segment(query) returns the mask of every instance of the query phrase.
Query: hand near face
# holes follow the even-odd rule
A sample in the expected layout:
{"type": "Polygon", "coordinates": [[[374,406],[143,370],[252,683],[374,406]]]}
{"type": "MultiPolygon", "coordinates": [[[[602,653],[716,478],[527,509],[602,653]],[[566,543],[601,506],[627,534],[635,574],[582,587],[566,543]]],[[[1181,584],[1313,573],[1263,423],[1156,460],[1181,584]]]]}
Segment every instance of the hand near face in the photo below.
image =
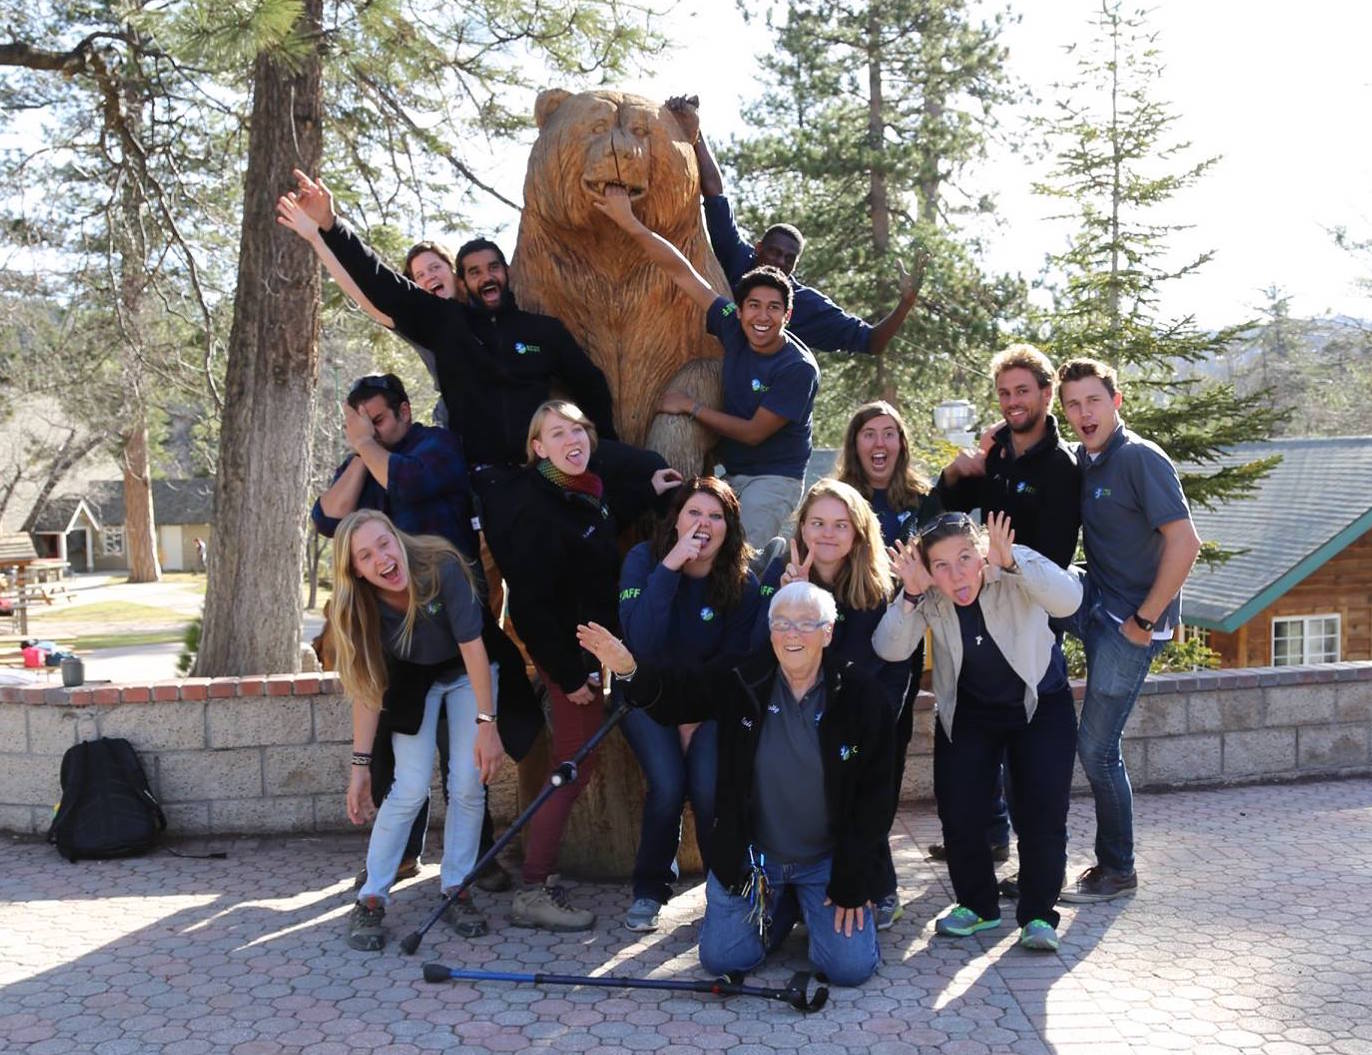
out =
{"type": "Polygon", "coordinates": [[[577,636],[580,646],[590,652],[613,673],[619,675],[626,675],[632,672],[636,667],[635,659],[621,640],[603,626],[595,622],[577,626],[577,636]]]}
{"type": "Polygon", "coordinates": [[[655,471],[650,480],[655,493],[660,496],[666,492],[680,486],[683,482],[683,476],[675,469],[668,468],[655,471]]]}
{"type": "Polygon", "coordinates": [[[375,438],[375,428],[370,419],[344,401],[342,405],[345,435],[349,445],[355,452],[363,442],[375,438]]]}
{"type": "Polygon", "coordinates": [[[663,566],[672,571],[680,571],[685,564],[699,557],[706,542],[698,538],[692,533],[678,538],[675,544],[662,561],[663,566]]]}
{"type": "Polygon", "coordinates": [[[811,567],[813,563],[815,551],[811,549],[804,561],[800,560],[797,543],[793,538],[790,543],[790,559],[780,579],[780,586],[783,587],[795,581],[809,581],[811,567]]]}
{"type": "Polygon", "coordinates": [[[633,213],[629,194],[626,188],[612,185],[606,187],[603,197],[592,197],[592,206],[605,215],[623,230],[632,231],[641,225],[633,213]]]}
{"type": "Polygon", "coordinates": [[[971,477],[983,477],[986,473],[986,454],[979,449],[962,448],[950,464],[951,476],[955,479],[971,477]]]}
{"type": "Polygon", "coordinates": [[[1015,535],[1008,514],[1003,512],[991,513],[986,524],[988,543],[987,562],[994,566],[1007,569],[1014,563],[1012,547],[1015,535]]]}
{"type": "Polygon", "coordinates": [[[934,581],[925,566],[920,554],[919,548],[915,541],[899,541],[887,550],[893,569],[901,580],[906,592],[913,596],[921,595],[934,588],[934,581]]]}

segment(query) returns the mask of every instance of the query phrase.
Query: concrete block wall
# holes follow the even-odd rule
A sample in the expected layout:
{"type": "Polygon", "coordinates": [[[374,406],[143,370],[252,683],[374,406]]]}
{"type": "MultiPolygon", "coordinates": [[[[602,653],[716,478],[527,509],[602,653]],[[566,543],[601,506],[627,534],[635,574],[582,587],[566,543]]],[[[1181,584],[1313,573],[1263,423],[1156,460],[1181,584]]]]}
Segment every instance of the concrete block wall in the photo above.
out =
{"type": "MultiPolygon", "coordinates": [[[[0,832],[44,833],[60,793],[59,772],[62,753],[79,740],[105,735],[128,738],[138,751],[174,832],[187,834],[335,831],[351,828],[343,811],[351,742],[350,706],[332,675],[306,674],[264,677],[199,679],[79,689],[0,687],[0,832]]],[[[1372,773],[1372,662],[1252,669],[1149,677],[1125,732],[1124,751],[1132,782],[1141,790],[1224,783],[1372,773]]],[[[916,703],[914,737],[907,758],[902,797],[911,802],[932,799],[933,699],[925,692],[916,703]]],[[[516,812],[516,770],[507,765],[491,790],[491,810],[499,823],[516,812]]],[[[442,818],[442,795],[433,796],[434,823],[442,818]]],[[[1087,788],[1078,765],[1076,788],[1087,788]]]]}

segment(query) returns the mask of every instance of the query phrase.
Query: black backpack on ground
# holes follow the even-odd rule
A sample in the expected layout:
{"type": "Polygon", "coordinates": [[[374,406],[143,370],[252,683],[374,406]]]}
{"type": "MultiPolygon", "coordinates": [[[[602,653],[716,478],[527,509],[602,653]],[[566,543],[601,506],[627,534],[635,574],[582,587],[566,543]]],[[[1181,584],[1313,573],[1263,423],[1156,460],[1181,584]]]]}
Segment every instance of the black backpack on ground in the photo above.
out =
{"type": "Polygon", "coordinates": [[[166,818],[150,787],[140,760],[127,739],[102,738],[77,744],[64,753],[60,773],[62,795],[46,839],[68,860],[99,859],[140,854],[154,848],[167,825],[166,818]]]}

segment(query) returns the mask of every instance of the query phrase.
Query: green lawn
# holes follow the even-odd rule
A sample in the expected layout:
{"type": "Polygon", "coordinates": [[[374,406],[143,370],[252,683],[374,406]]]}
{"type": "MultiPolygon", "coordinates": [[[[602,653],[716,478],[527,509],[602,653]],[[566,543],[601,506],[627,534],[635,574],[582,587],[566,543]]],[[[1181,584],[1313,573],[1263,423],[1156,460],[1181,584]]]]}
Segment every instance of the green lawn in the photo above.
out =
{"type": "Polygon", "coordinates": [[[184,635],[184,629],[168,629],[159,631],[95,634],[91,635],[79,634],[73,639],[73,647],[82,651],[115,648],[137,645],[148,645],[182,642],[184,635]]]}

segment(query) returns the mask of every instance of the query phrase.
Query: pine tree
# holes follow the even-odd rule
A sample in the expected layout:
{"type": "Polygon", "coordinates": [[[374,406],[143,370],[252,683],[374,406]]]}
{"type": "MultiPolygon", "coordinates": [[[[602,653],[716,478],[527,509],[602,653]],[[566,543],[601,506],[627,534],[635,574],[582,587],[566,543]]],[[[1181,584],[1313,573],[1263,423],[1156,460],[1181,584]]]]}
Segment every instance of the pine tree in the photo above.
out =
{"type": "MultiPolygon", "coordinates": [[[[1159,217],[1173,197],[1202,178],[1218,159],[1186,160],[1192,145],[1172,138],[1175,114],[1155,96],[1163,65],[1144,13],[1126,13],[1122,0],[1103,0],[1090,42],[1077,49],[1076,79],[1060,86],[1053,117],[1038,121],[1056,161],[1048,181],[1035,190],[1066,203],[1077,226],[1065,251],[1049,257],[1051,274],[1059,277],[1052,309],[1037,320],[1047,351],[1059,362],[1078,356],[1097,357],[1120,368],[1127,399],[1123,413],[1131,428],[1160,445],[1176,462],[1201,467],[1227,445],[1271,437],[1286,417],[1263,388],[1240,396],[1231,384],[1207,379],[1196,368],[1217,358],[1252,325],[1246,322],[1213,331],[1200,327],[1193,316],[1171,318],[1159,306],[1168,284],[1188,277],[1213,258],[1210,251],[1176,265],[1167,260],[1167,241],[1180,227],[1159,217]]],[[[1181,474],[1189,501],[1210,507],[1249,492],[1277,461],[1274,457],[1215,472],[1196,470],[1181,474]]]]}
{"type": "Polygon", "coordinates": [[[797,275],[855,314],[874,320],[887,312],[897,297],[896,259],[909,263],[922,251],[930,258],[920,303],[884,356],[826,363],[817,415],[818,439],[835,442],[856,402],[880,396],[901,404],[918,432],[928,428],[928,408],[946,394],[982,388],[984,363],[1001,342],[1005,325],[1022,311],[1024,286],[1016,277],[985,275],[978,262],[979,245],[959,227],[970,216],[985,217],[995,209],[992,200],[977,192],[970,181],[992,138],[1000,134],[996,113],[1018,93],[1006,72],[1000,35],[1007,15],[978,19],[964,0],[791,0],[784,23],[774,27],[776,49],[759,60],[769,89],[744,114],[762,132],[736,143],[726,154],[742,224],[757,233],[773,222],[793,222],[808,238],[797,275]]]}

